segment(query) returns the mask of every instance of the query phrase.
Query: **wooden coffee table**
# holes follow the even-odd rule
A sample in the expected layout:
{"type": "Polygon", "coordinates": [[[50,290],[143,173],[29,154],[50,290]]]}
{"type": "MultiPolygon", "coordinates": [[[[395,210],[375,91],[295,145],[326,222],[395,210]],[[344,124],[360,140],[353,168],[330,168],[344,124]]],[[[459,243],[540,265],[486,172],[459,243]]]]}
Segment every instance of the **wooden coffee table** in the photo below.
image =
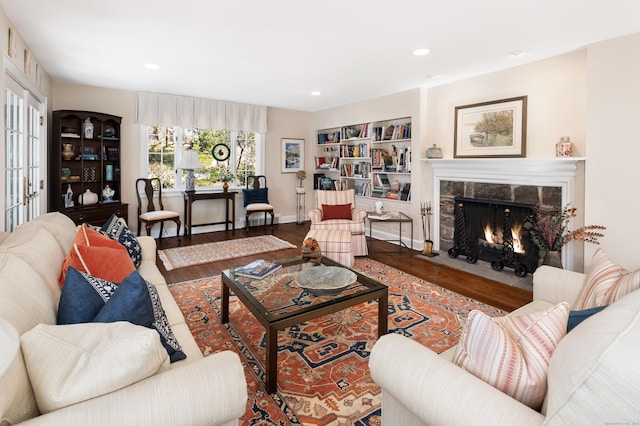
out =
{"type": "MultiPolygon", "coordinates": [[[[223,324],[229,322],[229,295],[231,290],[265,328],[266,336],[265,384],[268,392],[273,393],[277,391],[277,332],[291,326],[333,313],[358,304],[378,299],[378,338],[388,332],[388,287],[370,278],[353,271],[357,277],[357,281],[342,289],[338,294],[317,296],[310,294],[296,284],[295,279],[296,272],[313,266],[303,261],[301,257],[291,259],[281,261],[283,268],[260,280],[236,276],[233,268],[222,271],[221,302],[221,320],[223,324]]],[[[323,256],[321,263],[330,266],[343,266],[332,260],[323,256]]]]}

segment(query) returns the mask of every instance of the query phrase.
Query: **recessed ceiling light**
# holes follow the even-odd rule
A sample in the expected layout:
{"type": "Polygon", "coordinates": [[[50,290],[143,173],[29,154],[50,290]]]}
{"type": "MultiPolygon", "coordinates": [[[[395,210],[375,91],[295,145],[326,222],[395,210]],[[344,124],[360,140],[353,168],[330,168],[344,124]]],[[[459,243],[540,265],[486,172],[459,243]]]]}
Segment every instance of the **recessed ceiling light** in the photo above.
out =
{"type": "Polygon", "coordinates": [[[413,51],[413,55],[418,56],[422,56],[426,55],[430,53],[430,50],[426,48],[418,48],[413,51]]]}
{"type": "Polygon", "coordinates": [[[312,91],[311,94],[313,96],[320,96],[321,94],[321,92],[319,91],[312,91]]]}
{"type": "Polygon", "coordinates": [[[524,54],[524,51],[520,50],[515,50],[511,52],[510,51],[510,56],[514,57],[518,57],[524,54]]]}
{"type": "Polygon", "coordinates": [[[160,66],[156,64],[148,63],[144,65],[146,69],[153,70],[159,70],[160,68],[160,66]]]}

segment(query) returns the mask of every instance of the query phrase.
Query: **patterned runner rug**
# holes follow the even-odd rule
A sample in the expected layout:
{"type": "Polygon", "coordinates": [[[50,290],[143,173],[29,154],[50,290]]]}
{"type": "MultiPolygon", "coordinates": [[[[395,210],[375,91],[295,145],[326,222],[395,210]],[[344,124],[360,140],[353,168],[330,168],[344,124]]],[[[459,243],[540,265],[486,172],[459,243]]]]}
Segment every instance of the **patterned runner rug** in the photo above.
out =
{"type": "MultiPolygon", "coordinates": [[[[265,354],[264,329],[232,293],[230,300],[230,322],[224,325],[220,324],[220,277],[216,276],[178,283],[169,284],[170,291],[180,307],[201,350],[205,356],[227,348],[238,353],[244,362],[249,394],[248,406],[240,425],[380,425],[381,389],[371,380],[368,368],[368,355],[377,338],[377,302],[366,303],[278,332],[278,393],[267,394],[264,387],[264,370],[265,354]]],[[[354,269],[389,286],[389,332],[404,334],[439,353],[457,344],[463,323],[471,309],[478,309],[492,316],[505,315],[503,311],[450,291],[370,259],[356,259],[354,269]]]]}
{"type": "Polygon", "coordinates": [[[179,268],[233,258],[246,256],[296,247],[295,245],[271,235],[265,235],[225,241],[215,242],[161,250],[158,253],[167,271],[179,268]]]}

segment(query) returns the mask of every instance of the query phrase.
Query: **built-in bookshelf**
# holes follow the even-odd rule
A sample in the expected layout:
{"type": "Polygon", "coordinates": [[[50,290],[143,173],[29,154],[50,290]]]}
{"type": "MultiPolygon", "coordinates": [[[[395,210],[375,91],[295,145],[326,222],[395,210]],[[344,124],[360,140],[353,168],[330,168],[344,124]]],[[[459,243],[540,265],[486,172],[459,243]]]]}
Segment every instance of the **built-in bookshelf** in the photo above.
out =
{"type": "Polygon", "coordinates": [[[318,130],[317,135],[317,144],[315,158],[315,176],[314,189],[341,189],[354,188],[357,195],[365,197],[382,198],[403,201],[411,201],[411,122],[410,117],[390,120],[347,125],[339,127],[318,130]]]}

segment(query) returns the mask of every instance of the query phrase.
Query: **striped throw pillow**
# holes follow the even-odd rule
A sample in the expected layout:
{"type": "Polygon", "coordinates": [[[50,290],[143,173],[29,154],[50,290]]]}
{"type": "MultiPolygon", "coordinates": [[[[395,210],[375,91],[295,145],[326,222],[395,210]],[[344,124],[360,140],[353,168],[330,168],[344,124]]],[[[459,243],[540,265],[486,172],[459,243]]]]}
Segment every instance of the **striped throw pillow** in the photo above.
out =
{"type": "Polygon", "coordinates": [[[582,310],[609,305],[625,295],[635,290],[640,288],[640,270],[633,272],[628,271],[611,260],[607,254],[602,249],[598,248],[589,266],[585,283],[577,297],[573,309],[576,310],[582,310]]]}
{"type": "Polygon", "coordinates": [[[547,372],[551,356],[561,339],[565,336],[569,310],[569,303],[563,302],[547,310],[523,315],[492,318],[479,311],[471,311],[453,358],[454,363],[515,399],[532,408],[539,409],[545,396],[547,385],[547,372]]]}

